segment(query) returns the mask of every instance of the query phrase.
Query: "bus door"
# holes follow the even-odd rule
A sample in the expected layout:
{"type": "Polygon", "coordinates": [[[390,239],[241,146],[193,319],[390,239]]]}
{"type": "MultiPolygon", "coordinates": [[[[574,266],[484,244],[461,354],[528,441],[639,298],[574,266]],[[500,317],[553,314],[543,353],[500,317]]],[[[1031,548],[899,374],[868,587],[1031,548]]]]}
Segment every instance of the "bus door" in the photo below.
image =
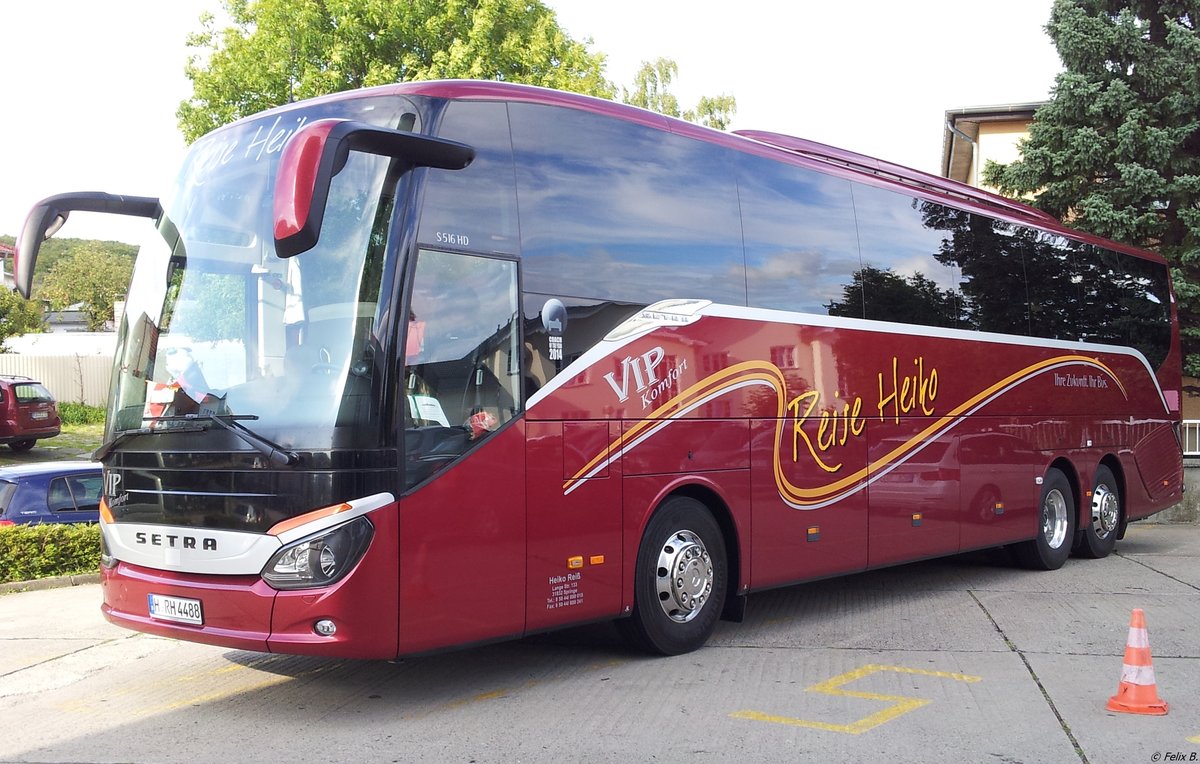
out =
{"type": "Polygon", "coordinates": [[[418,254],[403,350],[405,359],[400,401],[404,411],[404,479],[407,492],[400,500],[400,601],[399,616],[400,652],[413,652],[447,644],[468,643],[521,634],[524,626],[525,536],[524,424],[520,419],[520,340],[517,322],[517,264],[512,260],[422,249],[418,254]]]}

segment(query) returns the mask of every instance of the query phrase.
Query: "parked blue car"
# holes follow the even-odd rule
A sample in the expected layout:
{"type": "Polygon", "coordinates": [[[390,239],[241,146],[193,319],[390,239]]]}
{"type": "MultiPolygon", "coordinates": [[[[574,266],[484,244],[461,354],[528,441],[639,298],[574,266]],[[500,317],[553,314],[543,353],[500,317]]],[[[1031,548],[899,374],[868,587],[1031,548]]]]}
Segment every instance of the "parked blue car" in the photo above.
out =
{"type": "Polygon", "coordinates": [[[0,467],[0,526],[35,523],[74,523],[99,521],[99,505],[102,488],[102,468],[99,463],[86,461],[59,461],[34,463],[0,467]]]}

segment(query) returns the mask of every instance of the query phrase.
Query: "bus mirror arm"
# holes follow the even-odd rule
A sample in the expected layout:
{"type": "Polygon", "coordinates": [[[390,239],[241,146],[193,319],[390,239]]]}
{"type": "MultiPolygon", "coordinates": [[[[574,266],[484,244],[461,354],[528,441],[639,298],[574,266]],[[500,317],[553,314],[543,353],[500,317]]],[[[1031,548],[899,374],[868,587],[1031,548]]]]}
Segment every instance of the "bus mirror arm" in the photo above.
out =
{"type": "Polygon", "coordinates": [[[274,234],[277,256],[286,258],[305,252],[317,244],[332,179],[343,169],[351,150],[395,158],[402,161],[404,171],[421,166],[455,170],[465,168],[475,157],[474,149],[464,144],[428,136],[347,120],[325,119],[310,123],[296,132],[284,147],[276,176],[274,195],[274,234]]]}
{"type": "Polygon", "coordinates": [[[13,272],[16,288],[23,298],[29,299],[34,268],[41,244],[55,234],[64,225],[71,211],[83,211],[125,215],[157,219],[162,212],[158,198],[114,195],[100,192],[81,192],[51,196],[36,203],[27,216],[17,241],[13,272]]]}
{"type": "Polygon", "coordinates": [[[475,158],[475,151],[472,147],[449,140],[347,120],[323,119],[307,124],[293,135],[282,151],[276,176],[273,202],[276,255],[285,258],[305,252],[317,244],[332,180],[344,166],[351,150],[384,156],[402,160],[405,171],[420,166],[453,170],[464,169],[475,158]]]}

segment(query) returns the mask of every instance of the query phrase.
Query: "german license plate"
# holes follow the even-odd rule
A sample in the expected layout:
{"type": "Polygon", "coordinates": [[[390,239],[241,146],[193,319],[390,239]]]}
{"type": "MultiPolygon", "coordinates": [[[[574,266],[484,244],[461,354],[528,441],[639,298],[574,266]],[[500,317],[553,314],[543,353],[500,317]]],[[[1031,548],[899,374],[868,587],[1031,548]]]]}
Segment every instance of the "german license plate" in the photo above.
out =
{"type": "Polygon", "coordinates": [[[42,411],[38,411],[33,413],[32,411],[31,418],[37,420],[43,420],[48,418],[48,412],[42,411]]]}
{"type": "Polygon", "coordinates": [[[149,615],[156,619],[198,625],[203,625],[203,617],[201,601],[196,599],[181,598],[154,594],[148,594],[149,615]]]}

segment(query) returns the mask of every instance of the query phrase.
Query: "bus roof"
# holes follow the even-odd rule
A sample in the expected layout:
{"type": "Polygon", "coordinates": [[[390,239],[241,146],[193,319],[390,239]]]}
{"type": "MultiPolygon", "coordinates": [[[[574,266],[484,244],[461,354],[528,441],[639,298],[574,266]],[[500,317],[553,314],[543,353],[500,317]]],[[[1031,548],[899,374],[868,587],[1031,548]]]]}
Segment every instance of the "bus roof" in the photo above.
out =
{"type": "Polygon", "coordinates": [[[954,180],[931,174],[847,150],[805,139],[772,132],[753,130],[739,130],[736,134],[806,156],[841,165],[891,180],[974,202],[998,208],[1012,214],[1029,218],[1039,225],[1055,225],[1059,222],[1052,216],[1031,206],[954,180]]]}
{"type": "Polygon", "coordinates": [[[524,84],[481,80],[426,80],[384,85],[357,91],[345,91],[317,98],[311,102],[329,102],[366,94],[422,95],[435,98],[521,102],[579,109],[721,145],[737,150],[811,168],[822,172],[895,190],[902,190],[955,207],[973,210],[1011,223],[1030,225],[1083,242],[1121,251],[1164,264],[1165,260],[1159,254],[1067,227],[1051,215],[1026,204],[968,185],[866,155],[805,139],[774,132],[757,130],[721,131],[633,106],[591,96],[524,84]]]}

